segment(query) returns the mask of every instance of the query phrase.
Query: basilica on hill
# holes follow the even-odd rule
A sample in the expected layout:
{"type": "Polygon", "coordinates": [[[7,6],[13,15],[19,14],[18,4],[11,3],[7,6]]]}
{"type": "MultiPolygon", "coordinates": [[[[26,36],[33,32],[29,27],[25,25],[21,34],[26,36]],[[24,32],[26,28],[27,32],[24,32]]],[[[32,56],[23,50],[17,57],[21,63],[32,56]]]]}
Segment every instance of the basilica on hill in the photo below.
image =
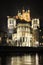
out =
{"type": "Polygon", "coordinates": [[[37,47],[39,44],[39,36],[38,27],[40,27],[40,23],[39,18],[32,18],[31,20],[30,14],[30,10],[25,10],[23,9],[20,13],[19,10],[16,16],[7,16],[7,22],[8,34],[8,38],[12,40],[11,41],[12,46],[22,46],[27,47],[25,46],[32,47],[37,47]]]}

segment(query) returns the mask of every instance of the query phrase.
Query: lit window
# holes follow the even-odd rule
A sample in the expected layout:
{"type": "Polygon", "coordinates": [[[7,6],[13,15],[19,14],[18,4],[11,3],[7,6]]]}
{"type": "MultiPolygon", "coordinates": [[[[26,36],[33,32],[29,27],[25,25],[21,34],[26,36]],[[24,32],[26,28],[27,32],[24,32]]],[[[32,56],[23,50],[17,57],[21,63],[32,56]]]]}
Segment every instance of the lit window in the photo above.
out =
{"type": "Polygon", "coordinates": [[[23,38],[23,43],[24,41],[24,36],[23,38]]]}
{"type": "Polygon", "coordinates": [[[34,20],[33,24],[37,24],[37,20],[34,20]]]}
{"type": "Polygon", "coordinates": [[[12,21],[10,19],[10,25],[12,21]]]}
{"type": "Polygon", "coordinates": [[[28,31],[27,27],[26,26],[26,31],[28,31]]]}
{"type": "Polygon", "coordinates": [[[27,37],[25,37],[25,42],[27,42],[27,37]]]}
{"type": "Polygon", "coordinates": [[[32,37],[30,40],[30,43],[32,43],[32,37]]]}
{"type": "Polygon", "coordinates": [[[10,24],[14,24],[14,20],[10,20],[10,24]]]}
{"type": "Polygon", "coordinates": [[[26,36],[25,38],[25,43],[26,41],[26,36]]]}

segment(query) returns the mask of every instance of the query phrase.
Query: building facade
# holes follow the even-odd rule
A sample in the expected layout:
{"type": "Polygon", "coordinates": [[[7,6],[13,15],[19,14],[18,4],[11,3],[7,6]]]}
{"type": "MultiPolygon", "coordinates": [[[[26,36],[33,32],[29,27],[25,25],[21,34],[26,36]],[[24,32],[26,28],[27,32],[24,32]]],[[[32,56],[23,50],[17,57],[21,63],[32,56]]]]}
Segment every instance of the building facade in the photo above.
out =
{"type": "Polygon", "coordinates": [[[18,43],[18,47],[20,42],[20,46],[31,46],[31,44],[30,40],[32,37],[31,33],[30,32],[30,24],[28,23],[29,24],[25,23],[27,24],[23,23],[21,23],[17,25],[17,39],[19,42],[18,43]]]}
{"type": "Polygon", "coordinates": [[[12,36],[13,32],[14,34],[14,30],[16,27],[16,19],[13,17],[7,16],[8,20],[7,19],[8,31],[8,35],[9,37],[12,36]]]}
{"type": "Polygon", "coordinates": [[[38,18],[36,19],[37,18],[33,19],[32,20],[32,32],[33,38],[33,42],[35,45],[33,46],[39,45],[39,32],[38,28],[40,28],[40,23],[38,18]]]}
{"type": "Polygon", "coordinates": [[[17,46],[26,46],[31,47],[40,45],[39,44],[39,34],[38,27],[40,27],[40,23],[39,18],[37,18],[31,19],[30,14],[30,10],[24,11],[26,10],[22,10],[22,13],[18,11],[18,14],[16,16],[12,17],[8,17],[8,29],[10,34],[11,32],[12,40],[12,45],[17,46]],[[17,32],[15,34],[14,31],[15,27],[17,32]],[[19,19],[19,20],[18,21],[18,19],[19,19]],[[17,22],[18,22],[18,23],[17,24],[17,22]]]}

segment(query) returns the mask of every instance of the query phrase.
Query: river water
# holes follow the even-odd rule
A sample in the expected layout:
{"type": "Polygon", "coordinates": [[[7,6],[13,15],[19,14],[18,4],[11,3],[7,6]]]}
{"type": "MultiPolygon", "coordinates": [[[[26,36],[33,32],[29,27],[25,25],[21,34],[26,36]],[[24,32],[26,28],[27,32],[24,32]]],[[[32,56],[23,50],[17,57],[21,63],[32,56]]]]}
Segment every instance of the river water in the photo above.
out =
{"type": "Polygon", "coordinates": [[[0,65],[4,65],[2,64],[7,65],[43,65],[43,54],[34,53],[36,54],[32,53],[34,54],[30,53],[28,54],[20,55],[14,56],[16,55],[12,56],[0,57],[0,65]]]}

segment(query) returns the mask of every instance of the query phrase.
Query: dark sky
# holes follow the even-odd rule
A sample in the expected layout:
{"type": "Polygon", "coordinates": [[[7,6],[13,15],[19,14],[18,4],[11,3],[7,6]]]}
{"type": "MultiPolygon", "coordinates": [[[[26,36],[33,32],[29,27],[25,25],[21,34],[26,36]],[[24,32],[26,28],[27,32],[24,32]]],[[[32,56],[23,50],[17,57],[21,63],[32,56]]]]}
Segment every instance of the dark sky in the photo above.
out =
{"type": "MultiPolygon", "coordinates": [[[[43,21],[43,2],[42,0],[13,0],[15,1],[11,0],[9,1],[5,0],[7,1],[2,2],[4,1],[0,1],[0,30],[5,30],[6,29],[7,19],[6,17],[9,15],[10,16],[11,15],[12,16],[16,15],[18,10],[22,11],[21,10],[24,6],[24,9],[30,9],[31,13],[31,18],[35,18],[36,17],[41,18],[39,19],[43,21]]],[[[42,22],[41,26],[43,27],[43,22],[42,22]]]]}

